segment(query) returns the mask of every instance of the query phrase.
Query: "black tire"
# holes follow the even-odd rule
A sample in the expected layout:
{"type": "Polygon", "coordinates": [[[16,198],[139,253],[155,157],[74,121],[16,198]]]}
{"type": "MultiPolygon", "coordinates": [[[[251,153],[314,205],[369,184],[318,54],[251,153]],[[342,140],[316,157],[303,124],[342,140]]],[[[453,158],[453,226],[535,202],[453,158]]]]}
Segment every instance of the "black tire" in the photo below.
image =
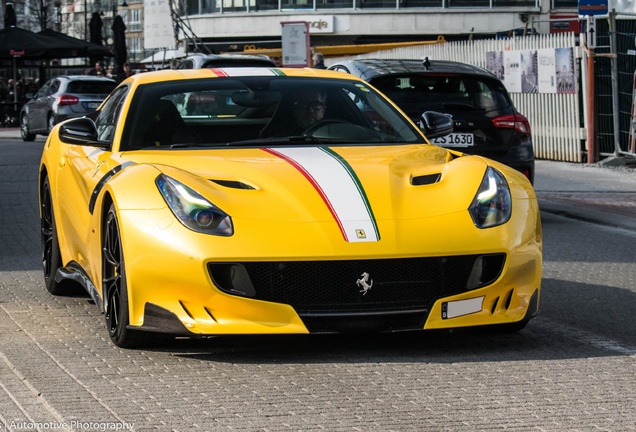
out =
{"type": "Polygon", "coordinates": [[[55,281],[55,275],[57,271],[63,264],[60,252],[54,213],[52,202],[52,197],[48,175],[45,179],[42,187],[40,204],[41,206],[41,237],[43,270],[46,288],[52,295],[67,295],[75,293],[76,288],[72,282],[68,280],[63,280],[59,283],[55,281]]]}
{"type": "Polygon", "coordinates": [[[128,298],[124,256],[121,244],[121,238],[115,206],[111,204],[103,224],[102,251],[102,292],[106,299],[106,309],[105,314],[107,329],[112,342],[118,347],[127,348],[133,348],[141,346],[145,336],[139,332],[128,330],[129,320],[128,298]]]}
{"type": "Polygon", "coordinates": [[[27,118],[25,113],[21,117],[20,122],[21,136],[23,141],[27,142],[34,141],[36,136],[36,135],[29,132],[27,118]]]}
{"type": "Polygon", "coordinates": [[[50,134],[53,129],[55,126],[55,119],[53,113],[51,113],[48,115],[47,122],[47,134],[50,134]]]}

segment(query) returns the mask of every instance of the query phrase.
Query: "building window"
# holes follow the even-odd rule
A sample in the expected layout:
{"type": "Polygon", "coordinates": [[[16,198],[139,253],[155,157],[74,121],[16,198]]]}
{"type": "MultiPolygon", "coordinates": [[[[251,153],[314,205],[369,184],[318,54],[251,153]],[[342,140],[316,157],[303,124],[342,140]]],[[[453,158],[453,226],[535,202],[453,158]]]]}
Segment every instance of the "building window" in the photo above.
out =
{"type": "Polygon", "coordinates": [[[142,45],[141,38],[127,38],[126,40],[127,44],[128,56],[130,60],[136,60],[141,59],[143,49],[142,45]]]}
{"type": "Polygon", "coordinates": [[[142,22],[141,17],[142,9],[131,9],[128,11],[128,15],[127,32],[138,32],[142,30],[142,22]]]}
{"type": "Polygon", "coordinates": [[[568,8],[573,9],[571,8],[577,9],[578,7],[578,0],[553,0],[553,9],[561,9],[568,8]]]}

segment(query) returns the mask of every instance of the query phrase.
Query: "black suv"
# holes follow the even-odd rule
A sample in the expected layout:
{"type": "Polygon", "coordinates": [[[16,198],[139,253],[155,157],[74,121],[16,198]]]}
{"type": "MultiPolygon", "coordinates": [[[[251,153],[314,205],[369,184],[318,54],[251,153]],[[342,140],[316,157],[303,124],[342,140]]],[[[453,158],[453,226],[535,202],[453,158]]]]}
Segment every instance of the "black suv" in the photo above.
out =
{"type": "Polygon", "coordinates": [[[364,79],[392,100],[414,122],[421,125],[420,120],[425,111],[435,111],[452,115],[454,133],[429,140],[434,144],[459,150],[465,153],[483,156],[511,166],[526,175],[530,181],[534,181],[534,157],[529,121],[516,110],[503,83],[487,70],[470,64],[448,61],[367,59],[346,61],[332,65],[328,69],[345,72],[364,79]]]}

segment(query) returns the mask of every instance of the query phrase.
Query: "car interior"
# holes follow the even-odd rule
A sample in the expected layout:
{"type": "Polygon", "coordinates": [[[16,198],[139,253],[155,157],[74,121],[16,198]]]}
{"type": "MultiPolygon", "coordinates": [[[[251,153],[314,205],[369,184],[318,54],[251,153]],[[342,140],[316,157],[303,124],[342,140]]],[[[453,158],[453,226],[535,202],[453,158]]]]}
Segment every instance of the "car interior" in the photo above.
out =
{"type": "Polygon", "coordinates": [[[171,146],[177,144],[219,144],[262,139],[284,138],[309,134],[319,139],[336,139],[368,142],[417,141],[418,137],[387,103],[383,102],[366,87],[357,87],[348,82],[346,86],[336,84],[326,85],[323,89],[326,99],[324,114],[311,128],[301,128],[296,123],[293,110],[294,103],[307,86],[292,85],[288,79],[266,86],[254,84],[251,88],[237,81],[210,87],[189,85],[181,88],[149,87],[140,91],[133,101],[122,139],[121,150],[130,150],[171,146]]]}

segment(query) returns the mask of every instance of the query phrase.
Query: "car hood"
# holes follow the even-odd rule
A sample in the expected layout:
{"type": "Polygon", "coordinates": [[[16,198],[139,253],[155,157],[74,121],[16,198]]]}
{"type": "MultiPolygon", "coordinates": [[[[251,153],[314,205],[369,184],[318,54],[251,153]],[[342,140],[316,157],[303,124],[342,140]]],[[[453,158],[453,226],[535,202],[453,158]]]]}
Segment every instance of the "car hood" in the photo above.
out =
{"type": "Polygon", "coordinates": [[[297,147],[218,149],[190,149],[125,152],[121,157],[137,164],[151,164],[164,173],[188,185],[232,216],[251,219],[302,222],[328,221],[341,216],[345,219],[357,218],[355,209],[364,214],[364,206],[371,218],[377,220],[390,220],[424,218],[466,211],[473,199],[483,178],[487,165],[481,157],[463,156],[432,145],[400,145],[402,146],[297,147]]]}

